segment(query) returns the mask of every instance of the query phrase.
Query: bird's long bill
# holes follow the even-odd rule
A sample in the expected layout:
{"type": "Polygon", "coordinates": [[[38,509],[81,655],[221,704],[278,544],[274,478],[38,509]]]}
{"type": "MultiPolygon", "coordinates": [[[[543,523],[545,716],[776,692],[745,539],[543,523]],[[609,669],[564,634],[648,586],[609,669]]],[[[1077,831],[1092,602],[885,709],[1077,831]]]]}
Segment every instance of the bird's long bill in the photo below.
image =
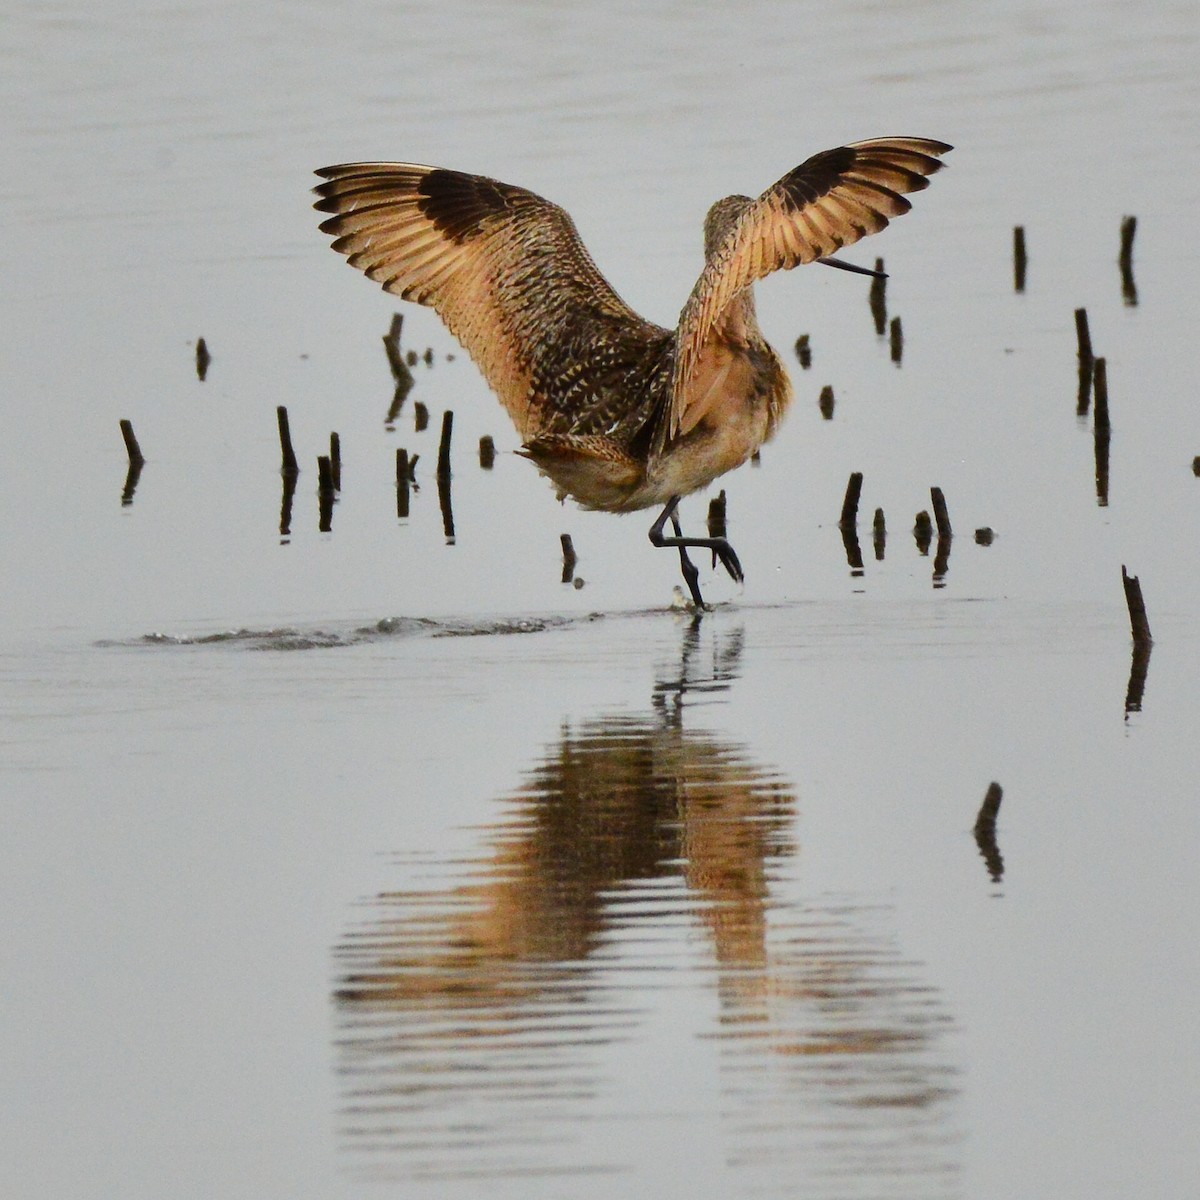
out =
{"type": "Polygon", "coordinates": [[[832,267],[849,272],[870,276],[879,279],[884,279],[888,277],[886,272],[876,270],[850,263],[846,261],[830,257],[824,257],[816,260],[820,264],[832,267]]]}

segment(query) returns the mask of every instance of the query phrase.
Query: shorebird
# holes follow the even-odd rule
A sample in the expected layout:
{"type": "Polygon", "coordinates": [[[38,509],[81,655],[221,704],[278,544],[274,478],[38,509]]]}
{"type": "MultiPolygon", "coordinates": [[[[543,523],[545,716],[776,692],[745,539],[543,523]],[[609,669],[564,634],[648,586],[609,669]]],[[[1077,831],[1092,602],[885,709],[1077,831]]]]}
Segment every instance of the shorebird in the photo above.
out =
{"type": "Polygon", "coordinates": [[[705,607],[688,547],[710,549],[736,582],[744,579],[740,560],[725,537],[684,537],[677,513],[679,500],[747,461],[775,432],[793,396],[788,373],[758,326],[752,284],[773,272],[813,261],[867,274],[875,273],[831,257],[837,250],[881,229],[912,206],[904,195],[924,188],[951,146],[928,138],[888,137],[852,143],[815,154],[756,198],[732,195],[711,205],[704,226],[705,265],[673,331],[650,323],[632,310],[601,275],[564,209],[528,190],[485,177],[419,164],[359,162],[321,168],[315,209],[332,215],[319,226],[351,264],[403,299],[432,307],[472,357],[516,425],[524,454],[554,483],[561,499],[570,496],[586,508],[622,513],[663,506],[648,534],[653,545],[677,548],[685,581],[697,608],[705,607]]]}

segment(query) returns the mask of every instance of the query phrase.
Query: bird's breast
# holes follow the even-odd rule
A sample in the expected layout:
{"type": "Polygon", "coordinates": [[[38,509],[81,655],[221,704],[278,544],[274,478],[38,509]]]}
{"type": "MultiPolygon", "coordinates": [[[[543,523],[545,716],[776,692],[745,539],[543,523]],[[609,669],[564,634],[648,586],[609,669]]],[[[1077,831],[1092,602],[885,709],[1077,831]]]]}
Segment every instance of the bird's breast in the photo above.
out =
{"type": "Polygon", "coordinates": [[[654,493],[647,505],[700,490],[721,475],[745,463],[773,435],[792,397],[791,383],[776,353],[763,341],[749,347],[721,347],[700,364],[705,373],[699,379],[681,432],[648,465],[645,489],[654,493]]]}

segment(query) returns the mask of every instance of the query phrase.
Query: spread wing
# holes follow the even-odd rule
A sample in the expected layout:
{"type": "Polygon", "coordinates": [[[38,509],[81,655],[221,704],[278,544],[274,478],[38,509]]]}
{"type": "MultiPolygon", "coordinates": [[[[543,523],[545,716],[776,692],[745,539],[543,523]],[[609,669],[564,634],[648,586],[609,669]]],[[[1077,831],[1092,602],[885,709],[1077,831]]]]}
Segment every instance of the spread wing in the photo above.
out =
{"type": "Polygon", "coordinates": [[[926,188],[929,176],[942,167],[939,158],[953,147],[930,139],[895,137],[862,141],[819,153],[783,177],[756,200],[750,203],[710,258],[681,314],[668,436],[674,436],[683,424],[689,398],[689,383],[706,344],[730,303],[745,289],[772,272],[815,261],[884,228],[891,218],[905,214],[911,206],[904,194],[926,188]]]}
{"type": "Polygon", "coordinates": [[[332,215],[320,228],[334,237],[333,248],[391,293],[434,309],[476,362],[524,438],[536,433],[547,384],[562,365],[564,337],[582,321],[598,320],[609,325],[645,324],[619,297],[596,268],[566,211],[529,191],[488,178],[427,166],[399,163],[356,163],[320,168],[315,209],[332,215]]]}

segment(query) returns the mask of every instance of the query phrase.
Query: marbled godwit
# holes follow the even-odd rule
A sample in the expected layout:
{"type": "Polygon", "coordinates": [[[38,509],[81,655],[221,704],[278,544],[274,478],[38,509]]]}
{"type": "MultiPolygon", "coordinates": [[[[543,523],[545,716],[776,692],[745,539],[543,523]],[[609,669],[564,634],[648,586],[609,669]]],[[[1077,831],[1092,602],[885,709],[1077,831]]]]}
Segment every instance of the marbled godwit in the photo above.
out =
{"type": "Polygon", "coordinates": [[[759,197],[729,196],[710,207],[705,223],[705,266],[673,331],[649,323],[627,306],[598,271],[565,210],[527,190],[480,176],[408,163],[354,163],[322,168],[316,209],[333,215],[320,225],[351,263],[401,298],[432,307],[472,356],[512,419],[524,443],[521,450],[559,489],[587,508],[620,513],[664,505],[649,534],[653,545],[675,547],[694,603],[704,606],[688,547],[710,548],[737,582],[744,578],[739,560],[726,538],[684,537],[675,510],[680,499],[748,460],[775,431],[792,397],[789,375],[758,327],[751,285],[771,273],[814,261],[862,271],[828,257],[910,210],[904,194],[923,189],[950,146],[930,139],[895,137],[858,142],[819,153],[788,173],[759,197]]]}

